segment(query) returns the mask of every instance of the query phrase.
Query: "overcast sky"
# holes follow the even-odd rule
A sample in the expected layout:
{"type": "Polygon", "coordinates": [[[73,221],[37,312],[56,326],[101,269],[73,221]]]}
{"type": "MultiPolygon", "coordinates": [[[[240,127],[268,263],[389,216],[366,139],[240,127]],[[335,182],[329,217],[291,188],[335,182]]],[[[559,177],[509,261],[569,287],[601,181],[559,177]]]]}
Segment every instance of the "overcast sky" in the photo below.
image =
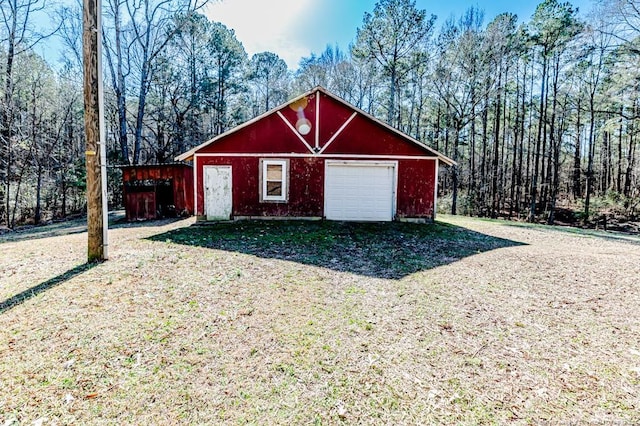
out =
{"type": "MultiPolygon", "coordinates": [[[[364,13],[373,11],[376,1],[372,0],[222,0],[212,3],[205,11],[210,20],[221,22],[236,32],[236,36],[243,44],[249,56],[262,51],[271,51],[283,58],[291,69],[297,69],[300,58],[324,51],[326,45],[337,45],[345,51],[355,38],[357,28],[361,26],[364,13]]],[[[458,17],[471,6],[476,6],[485,11],[485,25],[500,13],[509,12],[517,14],[520,22],[528,21],[533,13],[539,1],[523,0],[416,0],[417,7],[437,16],[436,26],[438,27],[450,16],[458,17]]],[[[592,0],[570,0],[573,5],[579,8],[582,15],[591,8],[592,0]]]]}

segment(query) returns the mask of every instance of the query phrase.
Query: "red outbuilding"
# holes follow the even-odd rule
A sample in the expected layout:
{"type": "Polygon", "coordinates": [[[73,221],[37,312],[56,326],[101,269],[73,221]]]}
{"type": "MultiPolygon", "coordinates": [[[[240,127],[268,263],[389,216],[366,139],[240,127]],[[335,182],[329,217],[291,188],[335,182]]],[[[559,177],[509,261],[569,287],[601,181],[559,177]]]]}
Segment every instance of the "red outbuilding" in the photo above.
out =
{"type": "Polygon", "coordinates": [[[452,160],[413,138],[393,128],[322,88],[318,87],[302,95],[204,143],[176,158],[181,161],[194,160],[194,213],[202,220],[221,220],[274,217],[364,221],[431,220],[435,217],[439,164],[453,165],[452,160]]]}
{"type": "Polygon", "coordinates": [[[156,165],[140,165],[120,166],[123,177],[123,195],[127,221],[153,219],[164,217],[186,216],[193,214],[193,171],[192,166],[185,164],[160,164],[156,165]]]}

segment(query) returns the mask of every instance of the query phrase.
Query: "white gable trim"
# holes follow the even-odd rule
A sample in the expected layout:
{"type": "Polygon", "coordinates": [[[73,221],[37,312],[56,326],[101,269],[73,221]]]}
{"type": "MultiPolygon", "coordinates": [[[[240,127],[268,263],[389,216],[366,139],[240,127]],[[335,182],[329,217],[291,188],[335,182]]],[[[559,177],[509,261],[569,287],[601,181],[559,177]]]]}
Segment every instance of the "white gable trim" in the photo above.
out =
{"type": "MultiPolygon", "coordinates": [[[[294,102],[315,93],[317,103],[319,106],[319,93],[323,93],[337,102],[342,104],[376,123],[405,140],[415,145],[422,150],[432,154],[440,159],[440,161],[448,165],[456,165],[457,163],[448,157],[431,148],[414,138],[387,124],[361,109],[329,92],[321,86],[317,87],[297,97],[262,114],[219,135],[176,157],[175,161],[184,161],[192,159],[196,152],[205,147],[260,120],[274,113],[294,102]]],[[[302,139],[305,145],[313,152],[308,143],[302,139]]],[[[316,122],[316,132],[318,132],[319,124],[320,123],[316,122]]],[[[316,116],[319,117],[319,107],[316,111],[316,116]]],[[[284,121],[292,127],[288,121],[284,121]]]]}
{"type": "Polygon", "coordinates": [[[282,120],[298,138],[307,148],[311,153],[313,153],[313,149],[311,147],[302,136],[297,131],[293,126],[284,116],[280,111],[277,111],[277,114],[282,120]]]}
{"type": "Polygon", "coordinates": [[[316,93],[315,99],[316,101],[316,109],[315,130],[315,147],[316,151],[319,150],[319,139],[320,117],[320,100],[319,93],[316,93]]]}
{"type": "Polygon", "coordinates": [[[343,124],[337,131],[329,140],[323,147],[319,152],[319,154],[322,154],[326,149],[342,132],[352,120],[356,117],[357,113],[358,112],[354,112],[343,124]]]}
{"type": "Polygon", "coordinates": [[[198,203],[198,196],[197,198],[198,192],[197,193],[198,183],[198,176],[197,159],[197,155],[194,155],[194,169],[193,167],[194,175],[194,211],[193,213],[196,217],[198,214],[198,209],[197,211],[198,203]]]}
{"type": "Polygon", "coordinates": [[[315,89],[323,93],[327,96],[357,112],[395,134],[413,144],[418,146],[422,150],[432,153],[439,158],[443,163],[450,165],[456,165],[456,162],[437,151],[431,148],[414,138],[404,133],[361,109],[338,97],[320,86],[315,89]]]}
{"type": "Polygon", "coordinates": [[[434,189],[434,196],[433,211],[432,218],[435,222],[436,216],[437,207],[438,189],[439,167],[439,159],[436,158],[435,170],[434,189]]]}

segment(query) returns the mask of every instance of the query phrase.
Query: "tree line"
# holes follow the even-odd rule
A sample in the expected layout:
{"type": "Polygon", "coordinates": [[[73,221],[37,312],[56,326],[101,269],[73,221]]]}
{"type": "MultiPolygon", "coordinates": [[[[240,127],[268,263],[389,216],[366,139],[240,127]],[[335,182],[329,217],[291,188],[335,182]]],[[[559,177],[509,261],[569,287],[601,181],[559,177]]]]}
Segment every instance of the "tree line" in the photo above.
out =
{"type": "MultiPolygon", "coordinates": [[[[103,0],[103,56],[108,162],[113,165],[171,162],[176,155],[320,84],[349,102],[451,157],[458,164],[440,172],[441,208],[452,213],[550,222],[579,220],[590,225],[608,215],[637,220],[640,199],[638,153],[640,107],[640,12],[635,0],[600,0],[588,14],[581,14],[568,2],[544,0],[527,22],[507,12],[485,23],[483,11],[475,7],[442,22],[410,0],[380,0],[364,18],[348,50],[332,46],[303,58],[294,72],[274,52],[260,52],[249,57],[233,30],[204,16],[205,0],[103,0]]],[[[50,10],[44,0],[4,0],[0,5],[0,220],[7,227],[83,213],[85,188],[81,56],[82,28],[80,3],[50,10]],[[63,47],[64,64],[53,68],[36,51],[45,39],[55,37],[63,47]],[[48,34],[34,30],[39,13],[54,17],[55,26],[48,34]]],[[[109,167],[109,200],[114,207],[122,203],[118,168],[109,167]]]]}

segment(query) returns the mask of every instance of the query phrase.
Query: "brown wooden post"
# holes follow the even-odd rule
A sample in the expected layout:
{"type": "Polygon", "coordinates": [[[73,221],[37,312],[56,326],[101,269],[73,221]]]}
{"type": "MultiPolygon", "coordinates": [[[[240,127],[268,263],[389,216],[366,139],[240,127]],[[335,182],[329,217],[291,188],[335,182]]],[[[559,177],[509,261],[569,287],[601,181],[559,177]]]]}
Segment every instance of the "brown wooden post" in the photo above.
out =
{"type": "Polygon", "coordinates": [[[104,129],[101,54],[101,37],[102,33],[101,16],[101,0],[83,0],[83,57],[84,79],[84,106],[86,149],[87,205],[88,251],[88,262],[101,261],[108,259],[106,184],[106,153],[104,129]]]}

